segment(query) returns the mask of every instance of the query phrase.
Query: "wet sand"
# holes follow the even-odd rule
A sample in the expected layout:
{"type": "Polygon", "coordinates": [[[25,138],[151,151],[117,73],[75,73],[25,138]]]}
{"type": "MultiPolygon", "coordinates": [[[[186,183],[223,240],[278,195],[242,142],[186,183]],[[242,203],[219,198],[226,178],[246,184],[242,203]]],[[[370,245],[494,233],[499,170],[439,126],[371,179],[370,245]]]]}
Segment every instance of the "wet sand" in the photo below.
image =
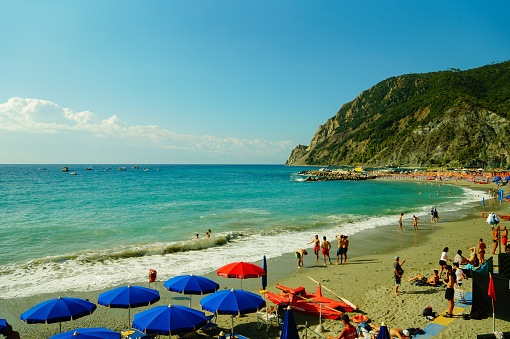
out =
{"type": "MultiPolygon", "coordinates": [[[[427,217],[420,220],[418,232],[413,230],[412,221],[404,221],[404,231],[398,231],[397,215],[394,227],[380,228],[366,231],[351,237],[347,264],[323,266],[322,258],[318,263],[311,254],[304,258],[304,267],[300,270],[293,255],[289,254],[268,261],[268,291],[277,292],[276,283],[291,287],[302,286],[313,292],[318,286],[307,277],[312,277],[341,296],[358,305],[358,310],[348,315],[365,314],[378,326],[382,320],[391,327],[404,329],[412,327],[424,328],[428,323],[422,315],[422,310],[429,305],[439,314],[447,310],[447,303],[444,297],[444,288],[412,286],[406,279],[419,274],[430,276],[433,269],[438,269],[438,262],[443,248],[449,246],[451,259],[460,248],[467,257],[470,248],[477,244],[478,238],[483,237],[488,246],[492,246],[490,227],[481,216],[482,204],[467,211],[469,215],[459,220],[447,221],[440,219],[439,223],[433,225],[427,217]],[[407,261],[402,267],[405,271],[400,291],[405,292],[399,296],[394,295],[393,263],[396,254],[407,261]]],[[[26,325],[19,320],[20,314],[38,303],[60,295],[48,294],[28,298],[0,299],[0,318],[6,318],[20,334],[22,338],[46,338],[59,332],[59,324],[41,325],[26,325]]],[[[126,309],[109,309],[98,305],[98,309],[91,315],[73,321],[62,323],[62,332],[76,328],[103,326],[119,332],[128,328],[128,313],[126,309]]],[[[456,317],[436,338],[474,338],[475,334],[490,333],[492,329],[492,319],[466,321],[456,317]]],[[[272,327],[266,332],[265,327],[258,329],[255,314],[234,318],[235,331],[252,338],[279,338],[279,329],[272,327]]],[[[150,285],[160,291],[161,299],[156,305],[175,304],[188,305],[188,297],[166,291],[163,286],[164,276],[162,281],[150,285]]],[[[216,337],[220,330],[228,331],[231,325],[231,316],[217,316],[218,328],[187,336],[191,338],[216,337]]],[[[222,289],[240,288],[242,282],[237,279],[227,279],[211,273],[206,276],[218,282],[222,289]]],[[[87,292],[70,292],[60,296],[86,298],[95,303],[101,291],[87,292]]],[[[261,286],[260,278],[243,280],[243,289],[259,294],[261,286]]],[[[299,313],[294,313],[299,328],[307,322],[310,327],[315,329],[319,320],[299,313]]],[[[323,335],[338,335],[343,326],[325,322],[323,335]]],[[[460,182],[456,184],[486,192],[493,185],[476,185],[460,182]]],[[[510,331],[510,323],[496,319],[496,329],[500,331],[510,331]]],[[[193,296],[192,306],[199,309],[200,296],[193,296]]],[[[504,201],[497,211],[508,211],[508,203],[504,201]]],[[[151,306],[131,309],[131,316],[151,306]]],[[[471,279],[464,284],[464,291],[471,289],[471,279]]],[[[323,289],[323,296],[335,298],[332,294],[323,289]]],[[[486,205],[485,211],[490,212],[492,208],[486,205]]],[[[336,240],[332,244],[336,250],[336,240]]],[[[510,223],[502,221],[503,226],[510,223]]],[[[308,333],[309,338],[316,337],[308,333]]]]}

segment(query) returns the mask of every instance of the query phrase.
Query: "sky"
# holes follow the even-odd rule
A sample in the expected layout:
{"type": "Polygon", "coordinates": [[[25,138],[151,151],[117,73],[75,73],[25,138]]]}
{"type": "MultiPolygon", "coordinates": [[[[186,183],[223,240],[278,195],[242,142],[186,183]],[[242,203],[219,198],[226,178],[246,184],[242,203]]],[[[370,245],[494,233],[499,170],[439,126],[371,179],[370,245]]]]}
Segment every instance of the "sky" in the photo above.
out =
{"type": "Polygon", "coordinates": [[[470,69],[510,59],[510,1],[327,1],[238,1],[208,0],[164,1],[94,0],[58,1],[0,0],[0,164],[283,164],[297,144],[308,145],[319,127],[336,114],[341,106],[384,79],[404,74],[439,71],[451,68],[470,69]]]}

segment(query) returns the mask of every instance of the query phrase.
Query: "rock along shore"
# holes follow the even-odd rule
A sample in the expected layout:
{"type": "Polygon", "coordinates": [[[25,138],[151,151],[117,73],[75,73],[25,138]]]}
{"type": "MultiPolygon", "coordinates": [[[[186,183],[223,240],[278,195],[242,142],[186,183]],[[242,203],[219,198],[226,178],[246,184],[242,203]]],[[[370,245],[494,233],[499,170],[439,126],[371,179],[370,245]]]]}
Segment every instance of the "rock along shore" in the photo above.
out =
{"type": "Polygon", "coordinates": [[[378,176],[362,172],[333,171],[315,170],[308,170],[306,171],[302,171],[298,174],[305,175],[309,175],[304,181],[320,181],[343,180],[363,180],[374,179],[378,176]]]}

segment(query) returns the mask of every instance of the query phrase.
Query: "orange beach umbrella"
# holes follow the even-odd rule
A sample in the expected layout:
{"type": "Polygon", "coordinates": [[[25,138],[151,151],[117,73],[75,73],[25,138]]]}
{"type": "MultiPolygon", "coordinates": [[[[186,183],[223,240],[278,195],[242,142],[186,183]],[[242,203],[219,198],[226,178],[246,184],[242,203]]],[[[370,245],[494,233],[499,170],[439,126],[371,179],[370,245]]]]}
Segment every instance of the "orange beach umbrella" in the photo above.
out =
{"type": "MultiPolygon", "coordinates": [[[[235,263],[228,264],[222,267],[217,270],[217,275],[229,278],[247,279],[248,278],[257,278],[267,275],[264,269],[254,264],[243,262],[233,262],[235,263]]],[[[242,287],[242,280],[241,282],[241,289],[242,287]]]]}

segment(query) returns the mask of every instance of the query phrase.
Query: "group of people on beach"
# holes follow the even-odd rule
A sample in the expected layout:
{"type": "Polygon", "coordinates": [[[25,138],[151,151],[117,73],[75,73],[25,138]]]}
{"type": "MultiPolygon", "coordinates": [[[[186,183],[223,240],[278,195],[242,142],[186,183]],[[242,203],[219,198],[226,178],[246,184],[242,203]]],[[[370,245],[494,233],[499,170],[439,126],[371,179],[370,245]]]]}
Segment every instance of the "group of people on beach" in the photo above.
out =
{"type": "MultiPolygon", "coordinates": [[[[315,235],[315,237],[312,241],[306,244],[314,244],[314,253],[316,256],[316,261],[319,261],[319,257],[321,252],[323,257],[324,262],[324,266],[328,266],[327,265],[326,257],[331,265],[333,264],[330,257],[330,251],[332,247],[331,243],[328,241],[326,236],[323,236],[323,241],[321,242],[318,235],[315,235]]],[[[348,235],[336,235],[335,237],[338,241],[338,245],[336,259],[336,265],[342,264],[346,262],[347,258],[347,253],[349,244],[348,235]]],[[[295,256],[298,261],[298,268],[303,267],[303,256],[308,254],[305,249],[299,249],[295,251],[295,256]]]]}
{"type": "MultiPolygon", "coordinates": [[[[431,210],[431,222],[434,223],[438,222],[438,213],[436,208],[432,207],[431,210]]],[[[415,215],[413,215],[413,226],[415,231],[418,230],[418,224],[419,218],[415,215]]],[[[402,231],[403,229],[403,219],[404,213],[401,213],[399,216],[399,230],[402,231]]]]}

